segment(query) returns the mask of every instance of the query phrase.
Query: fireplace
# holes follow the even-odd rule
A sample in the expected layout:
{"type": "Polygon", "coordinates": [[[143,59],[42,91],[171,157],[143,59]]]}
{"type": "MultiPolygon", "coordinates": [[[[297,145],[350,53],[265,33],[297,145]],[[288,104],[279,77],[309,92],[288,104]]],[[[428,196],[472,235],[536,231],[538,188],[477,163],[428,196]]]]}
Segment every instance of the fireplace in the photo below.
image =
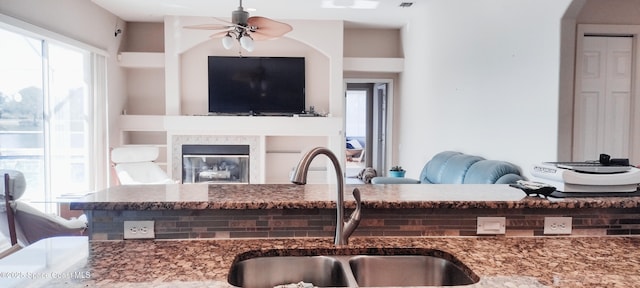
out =
{"type": "Polygon", "coordinates": [[[226,183],[249,184],[249,179],[250,145],[182,145],[182,179],[183,183],[226,183]]]}

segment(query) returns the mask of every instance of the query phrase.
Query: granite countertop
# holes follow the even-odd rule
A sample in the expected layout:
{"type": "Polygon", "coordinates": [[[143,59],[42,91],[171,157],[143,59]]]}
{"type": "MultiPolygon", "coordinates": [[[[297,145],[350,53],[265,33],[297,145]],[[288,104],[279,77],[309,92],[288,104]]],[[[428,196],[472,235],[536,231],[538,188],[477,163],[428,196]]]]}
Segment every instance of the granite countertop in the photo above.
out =
{"type": "MultiPolygon", "coordinates": [[[[311,184],[305,185],[281,184],[217,185],[213,184],[171,184],[167,185],[130,185],[116,186],[90,194],[84,197],[70,201],[70,210],[139,210],[214,209],[295,209],[318,208],[335,208],[335,185],[325,184],[311,184]]],[[[453,184],[425,185],[398,184],[394,185],[366,185],[345,185],[345,207],[354,209],[355,203],[351,192],[355,187],[361,191],[363,206],[367,208],[451,208],[459,209],[472,208],[508,208],[512,209],[529,208],[633,208],[640,207],[640,197],[610,197],[550,198],[528,197],[520,190],[506,185],[484,184],[475,184],[457,185],[453,184]]]]}
{"type": "MultiPolygon", "coordinates": [[[[343,251],[353,254],[366,248],[438,249],[453,255],[472,270],[481,281],[468,287],[631,287],[640,283],[640,237],[488,237],[353,237],[343,251]]],[[[332,238],[270,238],[264,239],[141,240],[111,241],[90,241],[88,262],[72,269],[80,275],[89,271],[90,279],[54,279],[46,287],[232,287],[226,281],[228,271],[237,255],[258,249],[258,254],[274,249],[307,249],[312,251],[333,248],[332,238]]],[[[171,185],[116,186],[70,202],[71,209],[107,210],[244,209],[282,209],[335,208],[335,185],[234,185],[175,184],[171,185]]],[[[640,197],[602,197],[547,199],[526,196],[524,192],[506,185],[345,185],[345,206],[350,209],[356,206],[350,190],[359,188],[365,208],[451,208],[456,209],[479,208],[503,208],[516,209],[541,208],[640,208],[640,197]]]]}
{"type": "MultiPolygon", "coordinates": [[[[503,238],[499,237],[399,238],[378,238],[352,238],[349,245],[338,249],[348,252],[357,253],[365,248],[405,247],[411,249],[437,249],[451,254],[469,267],[481,280],[477,283],[466,287],[631,287],[640,284],[640,237],[599,237],[503,238]]],[[[90,241],[88,261],[69,270],[82,277],[50,279],[46,287],[233,287],[226,281],[228,271],[237,255],[253,250],[259,254],[272,249],[280,250],[285,249],[333,249],[332,239],[326,238],[297,239],[206,240],[145,241],[141,240],[115,241],[90,241]]]]}

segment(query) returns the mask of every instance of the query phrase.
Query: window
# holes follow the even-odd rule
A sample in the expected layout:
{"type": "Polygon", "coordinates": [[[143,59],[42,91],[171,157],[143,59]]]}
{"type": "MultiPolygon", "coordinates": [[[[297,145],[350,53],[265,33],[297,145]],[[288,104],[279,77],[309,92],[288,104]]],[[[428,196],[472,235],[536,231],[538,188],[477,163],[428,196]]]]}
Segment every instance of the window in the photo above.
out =
{"type": "Polygon", "coordinates": [[[94,77],[94,54],[86,50],[35,36],[0,28],[0,38],[3,42],[0,46],[0,75],[0,168],[23,171],[27,180],[27,190],[22,198],[35,203],[42,203],[38,206],[48,213],[54,206],[43,205],[53,201],[62,194],[75,193],[85,193],[94,190],[95,177],[93,171],[95,149],[93,144],[95,115],[93,105],[95,98],[92,94],[94,77]]]}

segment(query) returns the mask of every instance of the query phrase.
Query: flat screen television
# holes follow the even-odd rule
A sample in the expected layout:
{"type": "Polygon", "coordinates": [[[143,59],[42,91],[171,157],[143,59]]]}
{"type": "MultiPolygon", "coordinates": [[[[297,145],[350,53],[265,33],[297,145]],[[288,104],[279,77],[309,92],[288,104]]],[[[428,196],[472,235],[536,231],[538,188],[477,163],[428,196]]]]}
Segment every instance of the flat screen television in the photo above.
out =
{"type": "Polygon", "coordinates": [[[305,57],[242,57],[208,56],[208,113],[213,114],[258,115],[289,115],[303,112],[305,108],[305,57]]]}

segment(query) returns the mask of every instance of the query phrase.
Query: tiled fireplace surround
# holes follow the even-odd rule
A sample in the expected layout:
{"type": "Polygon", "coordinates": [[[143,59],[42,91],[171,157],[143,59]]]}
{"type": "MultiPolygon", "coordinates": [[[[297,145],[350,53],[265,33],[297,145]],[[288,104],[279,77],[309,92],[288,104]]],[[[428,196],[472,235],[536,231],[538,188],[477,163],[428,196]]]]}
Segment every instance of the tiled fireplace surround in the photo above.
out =
{"type": "Polygon", "coordinates": [[[179,176],[173,176],[174,179],[181,177],[182,173],[182,145],[190,144],[191,145],[249,145],[249,183],[261,183],[261,179],[262,175],[261,171],[262,161],[261,162],[262,149],[260,143],[260,138],[257,136],[229,136],[207,135],[171,135],[171,175],[181,175],[179,176]]]}
{"type": "MultiPolygon", "coordinates": [[[[476,236],[476,219],[480,216],[506,216],[506,234],[498,237],[509,237],[528,236],[543,237],[544,216],[573,216],[573,236],[640,235],[639,208],[619,209],[605,209],[601,208],[583,209],[519,209],[364,209],[361,223],[353,236],[476,236]]],[[[117,211],[101,210],[89,211],[94,220],[90,238],[98,240],[123,240],[123,220],[155,220],[156,239],[217,238],[249,238],[296,237],[332,237],[334,232],[335,209],[258,209],[256,210],[175,210],[117,211]]]]}

